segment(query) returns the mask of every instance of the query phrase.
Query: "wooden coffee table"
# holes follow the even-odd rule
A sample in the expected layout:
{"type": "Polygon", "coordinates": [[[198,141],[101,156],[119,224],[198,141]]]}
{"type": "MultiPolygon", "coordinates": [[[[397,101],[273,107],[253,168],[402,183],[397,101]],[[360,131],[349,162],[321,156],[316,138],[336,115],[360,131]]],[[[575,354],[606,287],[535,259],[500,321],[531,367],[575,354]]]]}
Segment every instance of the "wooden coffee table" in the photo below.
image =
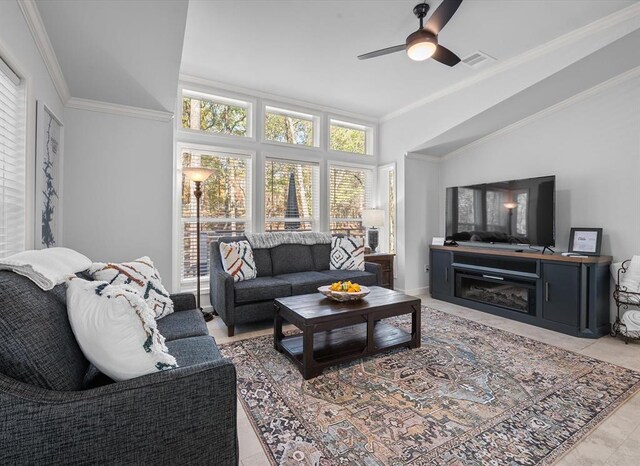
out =
{"type": "Polygon", "coordinates": [[[299,369],[305,379],[309,379],[321,374],[326,367],[395,348],[403,347],[416,348],[420,347],[420,327],[421,303],[419,299],[399,292],[379,287],[370,287],[371,293],[360,301],[338,302],[317,293],[275,299],[274,348],[289,357],[299,369]],[[383,319],[404,314],[412,314],[412,329],[410,334],[381,320],[383,319]],[[288,321],[301,330],[302,334],[285,336],[282,331],[283,321],[288,321]]]}

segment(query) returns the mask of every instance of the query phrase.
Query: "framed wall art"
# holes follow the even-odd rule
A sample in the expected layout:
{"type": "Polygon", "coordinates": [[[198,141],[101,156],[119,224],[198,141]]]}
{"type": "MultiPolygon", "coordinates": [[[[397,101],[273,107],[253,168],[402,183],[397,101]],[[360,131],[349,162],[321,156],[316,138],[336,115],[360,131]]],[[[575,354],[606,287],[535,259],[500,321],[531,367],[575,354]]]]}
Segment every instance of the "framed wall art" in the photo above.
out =
{"type": "Polygon", "coordinates": [[[36,171],[35,178],[35,249],[47,248],[61,245],[62,239],[62,173],[63,156],[61,140],[63,124],[43,102],[38,100],[36,118],[36,160],[35,167],[36,171]]]}
{"type": "Polygon", "coordinates": [[[593,255],[595,256],[600,255],[603,229],[601,228],[571,228],[569,243],[569,253],[584,255],[593,255]]]}

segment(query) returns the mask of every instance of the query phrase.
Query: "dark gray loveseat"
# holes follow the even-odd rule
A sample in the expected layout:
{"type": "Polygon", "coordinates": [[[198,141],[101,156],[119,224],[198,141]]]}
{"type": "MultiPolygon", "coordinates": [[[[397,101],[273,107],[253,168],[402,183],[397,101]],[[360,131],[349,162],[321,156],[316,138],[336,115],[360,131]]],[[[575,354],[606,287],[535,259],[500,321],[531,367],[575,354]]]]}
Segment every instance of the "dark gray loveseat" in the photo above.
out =
{"type": "Polygon", "coordinates": [[[0,464],[210,464],[238,465],[236,416],[236,372],[232,363],[221,357],[191,294],[172,295],[176,312],[158,321],[159,330],[166,338],[170,353],[175,356],[181,367],[115,383],[96,370],[84,357],[74,337],[67,317],[65,285],[59,285],[49,292],[43,291],[28,279],[7,271],[0,272],[0,464]]]}
{"type": "Polygon", "coordinates": [[[302,244],[282,244],[273,248],[253,249],[253,253],[257,272],[257,278],[234,283],[233,277],[224,271],[219,248],[219,242],[231,242],[247,239],[242,236],[220,238],[210,244],[210,295],[212,306],[226,324],[229,336],[233,336],[235,324],[249,323],[273,318],[274,311],[273,300],[276,298],[317,292],[318,287],[338,281],[350,280],[366,286],[380,285],[382,280],[380,264],[365,263],[365,270],[330,270],[331,244],[306,245],[302,244]]]}

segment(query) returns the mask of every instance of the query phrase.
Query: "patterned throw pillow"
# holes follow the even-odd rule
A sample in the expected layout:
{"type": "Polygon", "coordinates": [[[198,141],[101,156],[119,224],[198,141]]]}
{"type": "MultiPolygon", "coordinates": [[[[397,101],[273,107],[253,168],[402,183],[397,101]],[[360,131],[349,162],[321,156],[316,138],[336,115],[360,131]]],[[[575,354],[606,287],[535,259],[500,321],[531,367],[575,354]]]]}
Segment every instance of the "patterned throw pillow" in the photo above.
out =
{"type": "Polygon", "coordinates": [[[168,353],[164,338],[158,331],[154,313],[134,289],[126,285],[113,286],[103,281],[88,281],[78,278],[71,278],[67,288],[67,310],[72,330],[86,358],[104,374],[116,381],[126,380],[144,375],[177,367],[176,359],[168,353]]]}
{"type": "Polygon", "coordinates": [[[105,281],[113,285],[127,285],[146,301],[150,308],[155,314],[155,318],[159,319],[173,312],[174,306],[169,294],[162,284],[160,276],[152,261],[149,257],[145,256],[131,262],[121,263],[95,263],[90,267],[89,272],[95,280],[105,281]]]}
{"type": "Polygon", "coordinates": [[[220,252],[222,259],[222,263],[224,270],[232,276],[235,282],[256,278],[257,272],[253,255],[252,249],[248,241],[242,240],[243,241],[224,243],[226,242],[220,242],[220,252]]]}
{"type": "Polygon", "coordinates": [[[330,270],[365,270],[364,261],[364,238],[352,237],[333,237],[331,245],[330,270]]]}

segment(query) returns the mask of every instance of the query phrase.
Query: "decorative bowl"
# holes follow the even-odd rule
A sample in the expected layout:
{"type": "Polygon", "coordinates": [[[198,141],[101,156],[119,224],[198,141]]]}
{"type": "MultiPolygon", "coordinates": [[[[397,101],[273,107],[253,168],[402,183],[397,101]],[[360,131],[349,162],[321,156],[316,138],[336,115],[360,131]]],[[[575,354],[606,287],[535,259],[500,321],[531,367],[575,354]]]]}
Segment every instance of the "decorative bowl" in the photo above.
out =
{"type": "Polygon", "coordinates": [[[332,291],[329,285],[318,287],[319,292],[327,297],[340,302],[352,301],[356,301],[362,299],[370,293],[370,289],[365,286],[361,286],[361,292],[352,292],[332,291]]]}

